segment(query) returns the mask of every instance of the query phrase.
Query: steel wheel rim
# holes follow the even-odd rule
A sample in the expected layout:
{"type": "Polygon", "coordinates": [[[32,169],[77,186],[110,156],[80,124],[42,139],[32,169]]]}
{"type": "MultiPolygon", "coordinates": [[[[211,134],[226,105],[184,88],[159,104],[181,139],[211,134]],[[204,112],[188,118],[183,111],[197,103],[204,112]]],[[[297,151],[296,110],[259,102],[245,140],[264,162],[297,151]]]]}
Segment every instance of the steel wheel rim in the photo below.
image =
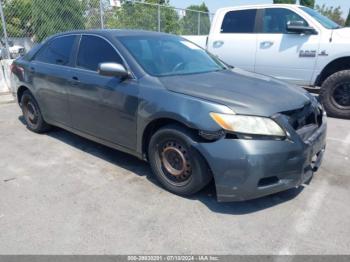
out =
{"type": "Polygon", "coordinates": [[[332,94],[332,100],[335,105],[339,108],[344,109],[350,109],[350,83],[344,83],[335,87],[332,94]]]}
{"type": "Polygon", "coordinates": [[[162,145],[160,149],[159,154],[162,170],[164,174],[167,181],[172,184],[177,186],[185,184],[191,179],[192,169],[191,162],[189,158],[187,149],[180,143],[176,141],[168,141],[162,145]]]}
{"type": "Polygon", "coordinates": [[[38,120],[38,112],[36,106],[31,102],[33,101],[28,101],[25,105],[24,109],[26,118],[31,124],[36,125],[38,120]]]}

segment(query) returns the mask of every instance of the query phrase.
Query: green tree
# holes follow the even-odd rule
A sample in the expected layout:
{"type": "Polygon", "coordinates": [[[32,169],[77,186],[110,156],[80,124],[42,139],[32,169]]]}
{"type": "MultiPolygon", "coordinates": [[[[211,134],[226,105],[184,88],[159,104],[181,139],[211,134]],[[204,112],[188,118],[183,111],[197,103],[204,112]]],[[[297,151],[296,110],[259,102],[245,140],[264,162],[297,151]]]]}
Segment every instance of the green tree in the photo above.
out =
{"type": "Polygon", "coordinates": [[[32,35],[32,16],[31,12],[32,4],[32,0],[10,0],[6,1],[3,1],[4,6],[3,7],[5,18],[6,20],[7,32],[10,37],[24,37],[32,35]]]}
{"type": "Polygon", "coordinates": [[[343,14],[340,6],[336,7],[336,8],[332,6],[326,6],[324,3],[322,6],[316,5],[316,10],[325,16],[329,18],[340,25],[344,25],[345,22],[342,16],[342,14],[343,14]]]}
{"type": "Polygon", "coordinates": [[[295,4],[296,2],[296,0],[273,0],[273,3],[276,4],[295,4]]]}
{"type": "Polygon", "coordinates": [[[307,6],[307,7],[314,8],[315,6],[315,0],[300,0],[300,5],[307,6]]]}
{"type": "Polygon", "coordinates": [[[208,34],[210,29],[210,25],[209,10],[205,4],[204,2],[200,5],[191,5],[186,8],[186,13],[181,20],[182,32],[182,34],[189,35],[198,34],[208,34]],[[198,23],[200,23],[200,27],[199,28],[198,23]],[[196,12],[196,11],[200,11],[201,12],[196,12]]]}
{"type": "Polygon", "coordinates": [[[32,0],[32,7],[33,27],[35,34],[35,40],[40,41],[52,34],[60,32],[65,31],[76,29],[84,29],[84,20],[82,4],[81,0],[59,0],[61,1],[53,0],[32,0]]]}
{"type": "Polygon", "coordinates": [[[160,30],[164,32],[173,33],[179,33],[179,24],[178,22],[179,18],[175,10],[170,7],[169,1],[164,1],[148,0],[144,3],[125,1],[123,1],[121,8],[117,8],[111,12],[106,16],[106,26],[109,28],[122,28],[141,29],[154,31],[158,31],[158,5],[149,5],[146,3],[154,4],[160,3],[163,5],[159,7],[160,15],[160,30]]]}
{"type": "Polygon", "coordinates": [[[346,27],[350,27],[350,11],[349,9],[349,13],[347,18],[345,24],[346,27]]]}

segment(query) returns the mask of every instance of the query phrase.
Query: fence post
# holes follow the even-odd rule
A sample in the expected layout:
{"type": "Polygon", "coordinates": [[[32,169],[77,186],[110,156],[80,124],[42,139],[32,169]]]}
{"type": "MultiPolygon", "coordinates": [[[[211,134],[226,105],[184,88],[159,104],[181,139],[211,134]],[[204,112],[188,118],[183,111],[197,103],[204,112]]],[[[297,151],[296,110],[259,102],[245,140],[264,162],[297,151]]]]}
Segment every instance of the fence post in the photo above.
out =
{"type": "Polygon", "coordinates": [[[158,6],[158,32],[162,31],[161,30],[161,15],[160,10],[161,12],[160,5],[159,3],[158,6]]]}
{"type": "Polygon", "coordinates": [[[4,36],[5,47],[6,53],[6,58],[10,58],[9,45],[8,41],[8,37],[6,27],[6,23],[3,11],[2,0],[0,0],[0,12],[2,24],[4,36]]]}
{"type": "Polygon", "coordinates": [[[200,35],[200,31],[201,27],[200,25],[201,21],[201,16],[200,18],[201,13],[199,11],[198,13],[198,33],[196,34],[200,35]]]}
{"type": "Polygon", "coordinates": [[[100,0],[99,2],[100,4],[99,8],[100,6],[100,17],[101,29],[104,29],[104,18],[103,5],[102,1],[104,0],[100,0]]]}

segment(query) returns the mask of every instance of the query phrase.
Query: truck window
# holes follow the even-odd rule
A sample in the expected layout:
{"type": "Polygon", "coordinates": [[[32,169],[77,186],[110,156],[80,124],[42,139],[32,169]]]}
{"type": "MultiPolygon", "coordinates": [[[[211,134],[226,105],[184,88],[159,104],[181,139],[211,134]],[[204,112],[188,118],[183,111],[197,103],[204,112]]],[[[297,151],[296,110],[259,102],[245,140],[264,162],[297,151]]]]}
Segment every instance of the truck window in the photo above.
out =
{"type": "Polygon", "coordinates": [[[264,11],[263,22],[263,33],[273,33],[286,34],[287,32],[287,23],[292,21],[296,21],[300,22],[303,26],[308,26],[308,24],[305,19],[304,19],[300,16],[294,12],[288,9],[282,8],[271,8],[269,9],[265,9],[264,11]]]}
{"type": "Polygon", "coordinates": [[[221,29],[221,33],[254,33],[255,24],[255,20],[257,11],[256,9],[248,9],[250,10],[245,10],[231,11],[227,13],[226,14],[223,20],[222,26],[221,29]]]}

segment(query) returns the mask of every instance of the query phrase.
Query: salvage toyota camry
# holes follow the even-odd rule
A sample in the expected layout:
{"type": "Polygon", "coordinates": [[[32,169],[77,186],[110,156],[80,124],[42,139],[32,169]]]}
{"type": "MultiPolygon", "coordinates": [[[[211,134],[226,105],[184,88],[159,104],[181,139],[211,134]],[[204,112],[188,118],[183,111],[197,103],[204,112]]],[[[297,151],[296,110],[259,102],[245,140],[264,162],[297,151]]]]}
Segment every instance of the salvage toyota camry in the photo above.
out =
{"type": "Polygon", "coordinates": [[[16,78],[17,96],[27,127],[34,132],[40,133],[48,131],[51,126],[57,126],[110,147],[129,153],[149,162],[155,176],[167,190],[180,195],[190,195],[196,193],[214,179],[218,201],[236,201],[252,199],[299,186],[309,180],[320,166],[325,148],[326,118],[323,108],[314,97],[302,89],[266,76],[259,75],[228,66],[196,45],[178,36],[152,32],[125,30],[93,30],[62,33],[51,37],[24,56],[16,60],[11,68],[16,78]]]}

